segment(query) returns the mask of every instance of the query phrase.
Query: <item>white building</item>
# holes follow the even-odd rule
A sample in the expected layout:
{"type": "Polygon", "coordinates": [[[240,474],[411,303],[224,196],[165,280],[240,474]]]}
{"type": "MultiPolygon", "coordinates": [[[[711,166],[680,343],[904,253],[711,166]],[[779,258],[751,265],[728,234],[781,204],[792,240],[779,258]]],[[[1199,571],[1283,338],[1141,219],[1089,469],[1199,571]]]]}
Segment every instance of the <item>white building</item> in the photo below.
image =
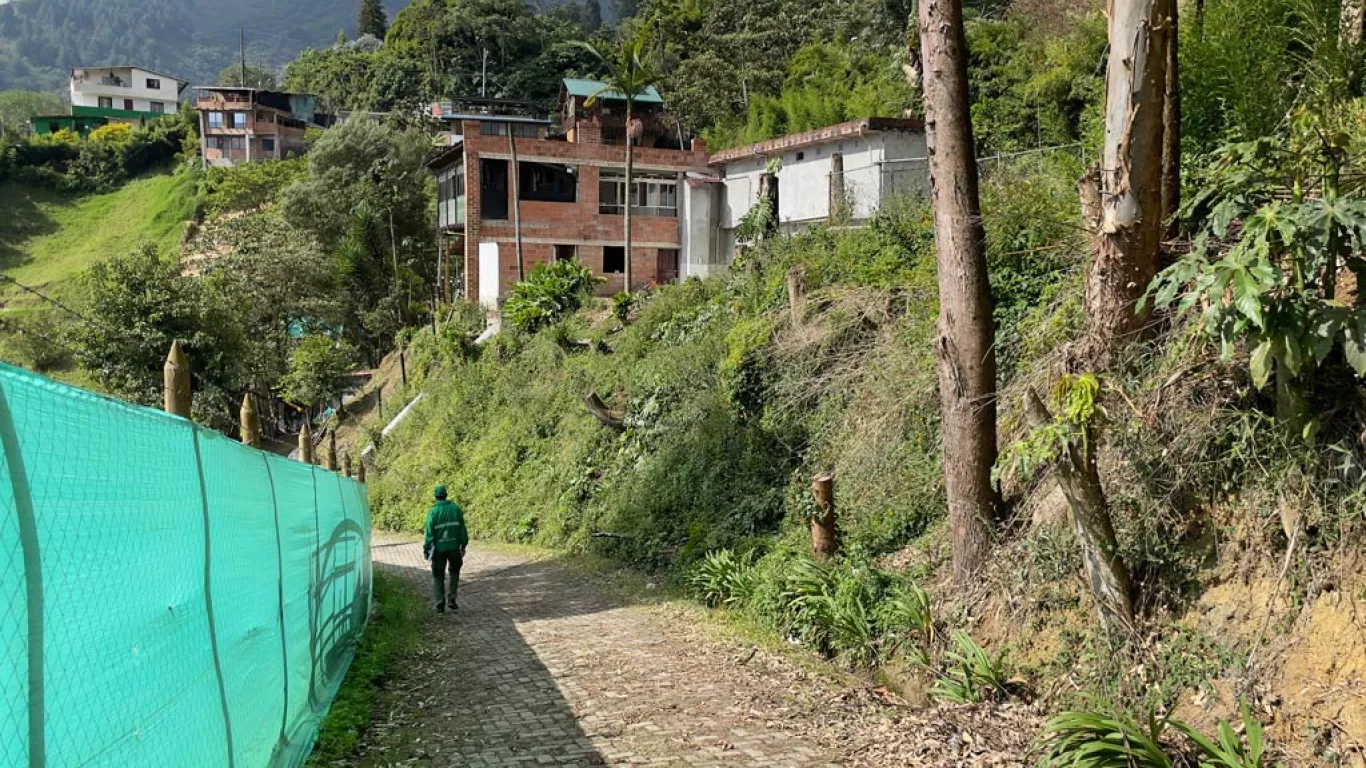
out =
{"type": "Polygon", "coordinates": [[[188,82],[141,68],[128,66],[108,67],[88,67],[73,69],[70,81],[70,93],[73,116],[96,116],[129,121],[152,119],[177,111],[181,94],[188,82]]]}
{"type": "Polygon", "coordinates": [[[736,229],[758,201],[762,177],[773,169],[779,230],[789,232],[830,219],[833,203],[842,187],[848,217],[853,221],[869,218],[892,194],[927,192],[929,187],[923,123],[914,119],[866,118],[719,152],[710,157],[709,164],[718,174],[718,195],[710,224],[719,230],[708,260],[718,262],[721,268],[733,261],[736,245],[736,229]]]}

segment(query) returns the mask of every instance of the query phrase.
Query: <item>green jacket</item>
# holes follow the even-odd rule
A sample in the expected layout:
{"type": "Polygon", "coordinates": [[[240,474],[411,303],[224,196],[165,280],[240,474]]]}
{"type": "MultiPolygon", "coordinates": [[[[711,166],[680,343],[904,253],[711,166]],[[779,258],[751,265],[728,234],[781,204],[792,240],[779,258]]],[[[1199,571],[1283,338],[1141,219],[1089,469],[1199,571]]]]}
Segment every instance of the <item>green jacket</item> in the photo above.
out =
{"type": "Polygon", "coordinates": [[[440,500],[433,505],[426,516],[424,551],[451,552],[468,545],[469,537],[462,510],[459,505],[449,500],[440,500]]]}

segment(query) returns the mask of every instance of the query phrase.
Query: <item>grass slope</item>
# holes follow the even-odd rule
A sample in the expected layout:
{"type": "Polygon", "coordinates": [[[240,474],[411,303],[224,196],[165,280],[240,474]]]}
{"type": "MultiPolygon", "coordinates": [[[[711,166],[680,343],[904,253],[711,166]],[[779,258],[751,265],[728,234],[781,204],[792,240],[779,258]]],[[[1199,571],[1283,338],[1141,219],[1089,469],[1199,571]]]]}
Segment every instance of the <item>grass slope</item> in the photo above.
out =
{"type": "MultiPolygon", "coordinates": [[[[145,176],[131,182],[114,192],[74,197],[52,189],[12,183],[0,184],[0,249],[0,273],[66,304],[81,303],[81,275],[93,263],[129,252],[148,242],[166,254],[174,251],[196,205],[197,179],[191,172],[145,176]]],[[[32,294],[6,282],[0,285],[0,318],[54,336],[60,336],[61,324],[72,319],[32,294]]],[[[50,346],[33,337],[21,338],[8,323],[0,328],[0,359],[36,369],[72,383],[87,385],[69,359],[44,359],[50,346]]]]}

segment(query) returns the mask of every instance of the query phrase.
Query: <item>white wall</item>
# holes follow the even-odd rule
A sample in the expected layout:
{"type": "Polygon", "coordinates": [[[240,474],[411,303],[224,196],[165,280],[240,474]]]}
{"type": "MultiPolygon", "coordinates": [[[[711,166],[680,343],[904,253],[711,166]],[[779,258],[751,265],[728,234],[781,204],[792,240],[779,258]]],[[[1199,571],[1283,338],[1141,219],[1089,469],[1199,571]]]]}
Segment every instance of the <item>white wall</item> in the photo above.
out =
{"type": "Polygon", "coordinates": [[[159,102],[163,104],[167,113],[175,112],[178,107],[180,82],[148,71],[135,68],[92,67],[77,69],[70,84],[72,106],[99,107],[100,96],[113,99],[113,109],[125,109],[125,99],[133,99],[133,110],[151,112],[153,102],[159,102]],[[118,76],[128,87],[102,84],[101,79],[107,76],[118,76]],[[155,90],[145,87],[148,79],[160,80],[160,88],[155,90]],[[84,74],[84,80],[79,79],[84,74]]]}
{"type": "Polygon", "coordinates": [[[684,208],[684,226],[682,230],[684,263],[680,265],[682,277],[706,277],[724,270],[730,262],[718,246],[717,227],[720,210],[720,201],[724,187],[720,184],[694,180],[684,182],[681,188],[684,208]]]}
{"type": "MultiPolygon", "coordinates": [[[[778,171],[780,225],[789,228],[827,219],[829,214],[831,158],[836,152],[843,155],[845,185],[854,218],[868,218],[880,206],[883,189],[883,164],[885,160],[924,157],[924,138],[922,134],[880,132],[864,137],[852,137],[836,142],[782,153],[782,168],[778,171]]],[[[760,176],[767,170],[768,158],[753,156],[725,164],[725,190],[720,225],[723,230],[734,229],[752,208],[757,200],[760,176]]]]}

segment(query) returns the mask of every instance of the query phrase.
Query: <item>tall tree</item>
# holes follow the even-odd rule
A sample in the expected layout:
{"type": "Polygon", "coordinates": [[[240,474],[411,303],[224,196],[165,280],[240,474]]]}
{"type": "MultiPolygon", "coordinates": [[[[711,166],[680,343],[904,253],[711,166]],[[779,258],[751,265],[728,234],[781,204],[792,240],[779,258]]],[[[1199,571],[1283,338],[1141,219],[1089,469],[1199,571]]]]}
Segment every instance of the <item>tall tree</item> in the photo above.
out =
{"type": "Polygon", "coordinates": [[[596,31],[603,26],[602,7],[601,0],[585,0],[582,16],[583,27],[585,31],[591,33],[596,31]]]}
{"type": "Polygon", "coordinates": [[[624,221],[625,279],[625,293],[632,292],[632,225],[634,154],[633,108],[636,99],[661,80],[662,75],[659,69],[644,58],[650,50],[651,28],[646,24],[633,36],[622,41],[618,49],[606,56],[587,43],[579,43],[600,58],[607,75],[603,78],[604,86],[585,101],[586,106],[592,107],[602,98],[612,97],[623,98],[625,102],[626,152],[625,174],[626,198],[624,221]]]}
{"type": "Polygon", "coordinates": [[[371,35],[381,40],[385,38],[388,25],[388,20],[381,0],[361,0],[358,23],[358,36],[371,35]]]}
{"type": "Polygon", "coordinates": [[[1099,177],[1101,206],[1098,227],[1098,252],[1086,280],[1086,310],[1097,364],[1106,367],[1115,348],[1145,327],[1148,313],[1137,310],[1137,302],[1156,274],[1164,229],[1163,208],[1164,147],[1169,39],[1173,34],[1174,0],[1111,0],[1108,25],[1110,53],[1107,67],[1104,146],[1099,177]]]}
{"type": "Polygon", "coordinates": [[[921,0],[919,11],[926,131],[937,253],[940,308],[935,346],[941,401],[944,470],[951,529],[954,580],[961,585],[974,577],[986,558],[998,502],[991,475],[996,458],[996,364],[993,336],[992,308],[978,190],[978,176],[968,90],[966,42],[960,0],[921,0]]]}

